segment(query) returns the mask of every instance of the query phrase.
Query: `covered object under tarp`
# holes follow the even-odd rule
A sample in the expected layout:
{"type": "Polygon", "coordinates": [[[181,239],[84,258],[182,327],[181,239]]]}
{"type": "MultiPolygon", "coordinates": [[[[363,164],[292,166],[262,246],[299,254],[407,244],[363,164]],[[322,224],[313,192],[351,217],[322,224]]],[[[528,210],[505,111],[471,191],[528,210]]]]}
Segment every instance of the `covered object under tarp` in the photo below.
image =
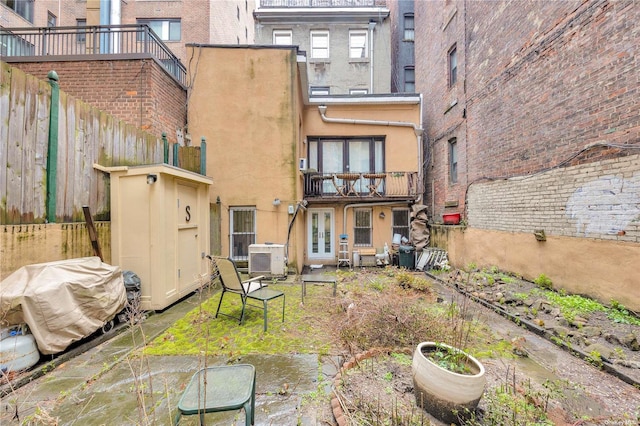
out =
{"type": "Polygon", "coordinates": [[[17,325],[26,323],[34,336],[39,350],[43,354],[54,354],[63,351],[72,343],[88,336],[100,328],[124,308],[126,301],[126,292],[120,267],[105,264],[98,256],[81,258],[29,265],[20,268],[0,282],[0,325],[7,326],[17,325]]]}

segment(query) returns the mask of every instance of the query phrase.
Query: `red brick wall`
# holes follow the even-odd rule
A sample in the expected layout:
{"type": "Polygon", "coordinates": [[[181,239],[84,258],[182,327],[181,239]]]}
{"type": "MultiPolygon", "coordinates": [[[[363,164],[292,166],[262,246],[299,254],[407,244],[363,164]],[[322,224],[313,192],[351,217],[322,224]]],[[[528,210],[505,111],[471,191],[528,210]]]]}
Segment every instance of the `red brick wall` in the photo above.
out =
{"type": "Polygon", "coordinates": [[[176,130],[184,127],[186,123],[186,91],[164,72],[163,68],[150,59],[140,60],[47,62],[35,63],[15,63],[11,65],[46,81],[49,70],[54,70],[58,73],[61,90],[94,106],[99,109],[159,137],[165,131],[170,142],[177,141],[176,130]]]}
{"type": "MultiPolygon", "coordinates": [[[[486,177],[505,177],[530,174],[560,165],[594,142],[626,144],[640,142],[640,110],[637,99],[640,82],[637,77],[640,64],[635,52],[640,38],[640,9],[631,1],[588,1],[490,2],[468,2],[450,0],[443,2],[416,2],[416,68],[418,89],[425,94],[425,119],[433,163],[427,180],[435,182],[435,191],[427,195],[426,202],[435,197],[435,219],[443,210],[444,201],[458,199],[462,206],[467,185],[486,177]],[[446,141],[457,136],[460,149],[458,185],[448,184],[446,141]],[[450,89],[447,84],[447,51],[455,41],[458,53],[458,83],[450,89]]],[[[575,158],[570,164],[587,163],[626,154],[631,151],[595,148],[575,158]]]]}

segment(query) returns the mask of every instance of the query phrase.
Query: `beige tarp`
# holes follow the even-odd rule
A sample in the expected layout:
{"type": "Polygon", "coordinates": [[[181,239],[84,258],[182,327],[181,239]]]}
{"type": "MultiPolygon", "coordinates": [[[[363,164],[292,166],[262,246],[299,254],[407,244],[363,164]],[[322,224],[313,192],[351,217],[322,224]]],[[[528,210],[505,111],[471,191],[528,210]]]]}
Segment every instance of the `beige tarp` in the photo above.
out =
{"type": "Polygon", "coordinates": [[[100,328],[124,308],[126,301],[126,293],[120,268],[103,263],[97,256],[23,266],[0,282],[0,325],[5,326],[27,324],[35,338],[40,352],[44,354],[53,354],[63,351],[72,343],[88,336],[100,328]]]}

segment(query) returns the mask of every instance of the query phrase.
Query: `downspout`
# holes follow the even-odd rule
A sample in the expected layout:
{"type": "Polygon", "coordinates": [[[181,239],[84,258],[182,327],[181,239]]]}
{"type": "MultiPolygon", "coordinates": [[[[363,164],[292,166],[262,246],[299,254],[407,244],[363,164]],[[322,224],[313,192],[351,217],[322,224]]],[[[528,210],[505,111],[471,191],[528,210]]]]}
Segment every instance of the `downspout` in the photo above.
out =
{"type": "Polygon", "coordinates": [[[374,90],[374,29],[376,25],[376,21],[370,21],[368,25],[369,31],[369,38],[370,60],[370,88],[369,93],[375,93],[374,90]]]}
{"type": "MultiPolygon", "coordinates": [[[[418,164],[418,179],[419,189],[417,197],[414,201],[417,203],[421,201],[422,197],[422,192],[421,188],[423,187],[422,180],[423,176],[422,169],[422,138],[424,130],[421,125],[417,125],[411,122],[391,121],[370,120],[362,119],[330,118],[326,116],[327,105],[320,105],[318,108],[323,122],[332,123],[362,125],[374,125],[398,127],[409,127],[413,129],[417,139],[418,164]]],[[[420,110],[422,110],[422,99],[421,97],[420,110]]]]}
{"type": "MultiPolygon", "coordinates": [[[[121,0],[112,0],[110,6],[110,25],[121,25],[121,0]]],[[[113,45],[111,53],[120,53],[120,34],[119,30],[115,30],[112,36],[113,45]]]]}

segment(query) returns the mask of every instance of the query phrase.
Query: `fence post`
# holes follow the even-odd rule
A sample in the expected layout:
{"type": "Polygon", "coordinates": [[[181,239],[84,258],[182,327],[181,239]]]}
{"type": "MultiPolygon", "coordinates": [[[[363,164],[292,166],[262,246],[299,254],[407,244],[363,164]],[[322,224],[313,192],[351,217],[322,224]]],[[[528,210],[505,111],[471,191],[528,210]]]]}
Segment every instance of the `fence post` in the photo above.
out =
{"type": "Polygon", "coordinates": [[[172,165],[176,167],[179,167],[179,147],[178,143],[174,143],[173,146],[173,163],[172,165]]]}
{"type": "Polygon", "coordinates": [[[52,223],[56,223],[57,173],[58,134],[59,108],[59,78],[56,72],[52,70],[48,74],[49,83],[51,88],[49,131],[47,158],[46,187],[46,214],[47,222],[52,223]]]}
{"type": "Polygon", "coordinates": [[[166,132],[163,132],[162,135],[163,146],[164,158],[164,163],[167,164],[169,163],[169,146],[166,132]]]}
{"type": "Polygon", "coordinates": [[[206,175],[206,165],[207,161],[206,154],[206,138],[202,136],[201,140],[200,153],[200,174],[207,176],[206,175]]]}

